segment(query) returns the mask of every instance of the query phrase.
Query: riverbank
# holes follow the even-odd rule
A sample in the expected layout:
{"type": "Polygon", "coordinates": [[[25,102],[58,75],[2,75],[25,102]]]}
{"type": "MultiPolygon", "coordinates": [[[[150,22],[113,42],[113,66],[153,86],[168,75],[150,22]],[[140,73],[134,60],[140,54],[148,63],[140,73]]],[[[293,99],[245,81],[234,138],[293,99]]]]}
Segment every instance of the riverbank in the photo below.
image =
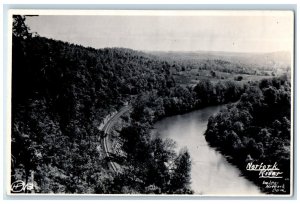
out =
{"type": "Polygon", "coordinates": [[[236,104],[228,107],[223,111],[209,119],[208,125],[205,134],[206,139],[210,145],[221,153],[226,156],[227,160],[239,168],[243,175],[260,187],[261,191],[270,194],[290,194],[291,186],[291,163],[290,159],[291,155],[291,124],[290,83],[286,77],[279,77],[271,80],[267,79],[260,82],[257,86],[253,86],[247,90],[242,96],[240,101],[236,104]]]}
{"type": "Polygon", "coordinates": [[[227,105],[221,105],[219,106],[208,107],[200,110],[190,112],[186,114],[173,116],[165,118],[155,123],[155,128],[154,132],[156,132],[164,139],[168,138],[174,140],[177,144],[176,150],[178,153],[180,149],[186,147],[190,153],[192,158],[191,179],[191,186],[195,193],[195,194],[210,195],[218,194],[219,195],[260,195],[259,189],[252,183],[245,178],[241,176],[241,171],[227,161],[223,156],[208,145],[205,139],[204,135],[209,117],[217,113],[227,105]]]}

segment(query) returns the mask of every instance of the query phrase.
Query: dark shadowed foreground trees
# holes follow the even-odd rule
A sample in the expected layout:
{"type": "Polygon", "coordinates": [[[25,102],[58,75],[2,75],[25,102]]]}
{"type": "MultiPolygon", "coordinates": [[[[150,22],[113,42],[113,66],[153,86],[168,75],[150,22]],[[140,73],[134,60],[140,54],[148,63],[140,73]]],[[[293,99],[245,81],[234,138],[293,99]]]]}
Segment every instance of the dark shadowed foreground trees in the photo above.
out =
{"type": "Polygon", "coordinates": [[[126,153],[126,158],[121,162],[122,170],[114,179],[110,180],[110,185],[108,190],[106,193],[112,192],[127,193],[149,193],[178,194],[189,194],[193,193],[190,187],[190,181],[191,161],[190,156],[187,150],[183,150],[177,155],[174,150],[175,144],[171,139],[162,140],[160,137],[151,137],[149,128],[142,125],[135,124],[125,128],[121,131],[120,135],[123,139],[123,144],[122,148],[126,153]]]}
{"type": "Polygon", "coordinates": [[[100,193],[145,192],[145,185],[161,186],[161,192],[173,193],[165,186],[169,183],[162,184],[164,177],[169,178],[171,173],[167,171],[165,161],[172,160],[168,154],[166,144],[158,139],[152,140],[144,136],[148,130],[135,126],[121,133],[130,136],[124,143],[124,148],[127,152],[128,158],[123,162],[128,166],[123,177],[120,181],[121,188],[117,188],[118,178],[122,176],[108,170],[107,161],[100,146],[100,133],[97,127],[104,116],[122,106],[123,102],[132,100],[135,96],[145,92],[154,91],[162,91],[175,85],[169,70],[171,65],[163,61],[148,57],[143,53],[127,49],[118,48],[98,50],[31,35],[26,25],[24,16],[14,16],[12,50],[12,130],[11,141],[12,158],[11,181],[21,180],[26,183],[34,177],[35,193],[100,193]],[[132,180],[142,184],[131,188],[132,180]]]}

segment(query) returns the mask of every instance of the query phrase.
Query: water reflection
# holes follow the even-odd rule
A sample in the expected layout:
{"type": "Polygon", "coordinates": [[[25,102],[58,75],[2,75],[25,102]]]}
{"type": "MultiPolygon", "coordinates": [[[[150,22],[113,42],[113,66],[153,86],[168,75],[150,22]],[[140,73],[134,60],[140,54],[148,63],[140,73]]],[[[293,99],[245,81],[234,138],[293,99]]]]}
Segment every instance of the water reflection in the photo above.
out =
{"type": "Polygon", "coordinates": [[[196,194],[214,194],[223,195],[232,194],[236,195],[241,194],[260,194],[259,188],[240,175],[240,171],[235,167],[228,163],[224,157],[213,149],[209,147],[205,139],[204,134],[207,126],[208,118],[212,115],[218,113],[223,106],[214,106],[182,115],[173,116],[160,121],[155,124],[156,131],[164,138],[170,138],[176,141],[177,145],[177,151],[184,147],[187,147],[191,155],[192,161],[192,169],[191,173],[192,183],[191,185],[196,194]]]}

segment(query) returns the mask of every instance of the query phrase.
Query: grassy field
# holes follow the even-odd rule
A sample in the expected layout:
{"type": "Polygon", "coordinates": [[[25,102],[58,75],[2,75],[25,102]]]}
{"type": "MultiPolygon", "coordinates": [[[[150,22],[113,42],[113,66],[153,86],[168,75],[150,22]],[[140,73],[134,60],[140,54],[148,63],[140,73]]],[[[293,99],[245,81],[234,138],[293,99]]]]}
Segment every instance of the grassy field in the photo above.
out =
{"type": "Polygon", "coordinates": [[[158,58],[166,61],[173,66],[172,73],[177,83],[184,85],[196,85],[200,80],[209,79],[212,83],[216,83],[221,80],[232,80],[241,83],[247,83],[250,81],[257,81],[266,78],[270,78],[290,72],[291,62],[291,55],[286,52],[262,53],[238,53],[216,52],[151,52],[150,54],[155,56],[158,58]]]}
{"type": "Polygon", "coordinates": [[[256,75],[244,74],[230,73],[214,71],[214,72],[208,70],[204,70],[190,69],[192,70],[185,71],[181,71],[177,73],[174,74],[174,77],[177,83],[179,83],[182,85],[187,86],[192,85],[190,86],[196,85],[199,81],[209,79],[212,83],[216,83],[219,81],[224,81],[230,80],[235,81],[239,83],[247,83],[250,81],[258,81],[262,79],[268,78],[272,78],[274,76],[270,75],[268,76],[256,75]],[[243,78],[241,80],[237,80],[239,76],[243,78]]]}

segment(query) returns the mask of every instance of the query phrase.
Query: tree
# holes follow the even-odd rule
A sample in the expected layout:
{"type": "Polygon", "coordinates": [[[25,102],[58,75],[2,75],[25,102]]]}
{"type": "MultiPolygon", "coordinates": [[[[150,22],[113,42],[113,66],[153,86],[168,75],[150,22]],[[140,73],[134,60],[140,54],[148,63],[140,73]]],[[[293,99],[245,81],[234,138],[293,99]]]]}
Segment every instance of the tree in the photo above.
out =
{"type": "Polygon", "coordinates": [[[242,81],[243,77],[242,76],[238,76],[233,79],[237,81],[242,81]]]}
{"type": "Polygon", "coordinates": [[[27,39],[32,37],[32,34],[28,31],[30,30],[25,23],[26,18],[24,17],[26,16],[17,15],[13,15],[13,27],[12,32],[13,30],[13,36],[18,38],[27,39]]]}
{"type": "Polygon", "coordinates": [[[191,160],[190,155],[187,149],[182,149],[174,163],[175,164],[175,168],[173,173],[171,177],[170,186],[171,193],[191,193],[190,186],[190,181],[191,177],[190,173],[191,169],[191,160]]]}
{"type": "Polygon", "coordinates": [[[210,80],[205,80],[201,81],[195,86],[194,91],[197,95],[197,97],[201,100],[201,104],[198,105],[205,106],[210,103],[212,95],[213,95],[213,86],[210,80]]]}
{"type": "Polygon", "coordinates": [[[275,88],[274,87],[270,87],[263,90],[264,99],[264,101],[267,105],[271,106],[275,105],[275,102],[276,104],[278,99],[277,94],[277,92],[275,88]]]}

